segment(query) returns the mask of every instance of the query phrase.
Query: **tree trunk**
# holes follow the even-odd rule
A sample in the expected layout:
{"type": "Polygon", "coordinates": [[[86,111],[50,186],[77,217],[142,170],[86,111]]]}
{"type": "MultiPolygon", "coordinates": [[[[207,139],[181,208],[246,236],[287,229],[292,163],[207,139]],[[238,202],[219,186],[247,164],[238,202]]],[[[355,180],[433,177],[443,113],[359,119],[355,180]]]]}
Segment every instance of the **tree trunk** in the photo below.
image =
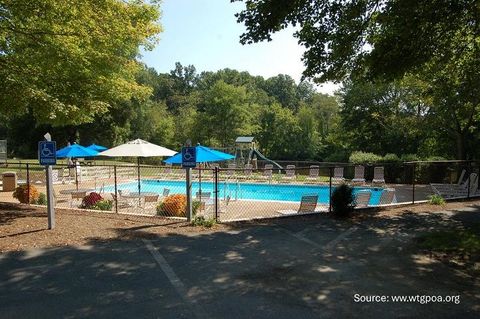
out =
{"type": "Polygon", "coordinates": [[[466,133],[464,132],[457,132],[456,135],[456,146],[457,152],[456,150],[457,160],[466,160],[466,133]]]}

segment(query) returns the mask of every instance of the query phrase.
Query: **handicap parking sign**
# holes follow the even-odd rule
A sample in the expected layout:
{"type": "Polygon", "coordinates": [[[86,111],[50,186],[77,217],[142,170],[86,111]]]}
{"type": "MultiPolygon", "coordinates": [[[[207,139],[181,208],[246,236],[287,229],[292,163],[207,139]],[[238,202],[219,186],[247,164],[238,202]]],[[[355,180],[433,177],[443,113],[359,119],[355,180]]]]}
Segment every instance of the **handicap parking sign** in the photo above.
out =
{"type": "Polygon", "coordinates": [[[185,168],[189,167],[191,168],[196,166],[196,148],[194,147],[183,147],[182,150],[182,167],[185,168]]]}
{"type": "Polygon", "coordinates": [[[40,165],[56,165],[56,142],[54,141],[41,141],[38,148],[40,165]]]}

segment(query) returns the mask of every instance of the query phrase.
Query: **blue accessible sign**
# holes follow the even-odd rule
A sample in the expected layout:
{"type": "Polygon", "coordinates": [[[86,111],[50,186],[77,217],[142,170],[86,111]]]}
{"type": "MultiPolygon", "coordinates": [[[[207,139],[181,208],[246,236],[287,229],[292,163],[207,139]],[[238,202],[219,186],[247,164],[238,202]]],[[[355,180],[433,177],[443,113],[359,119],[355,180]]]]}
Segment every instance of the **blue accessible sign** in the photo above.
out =
{"type": "Polygon", "coordinates": [[[40,165],[56,165],[56,142],[54,141],[40,141],[38,150],[39,154],[39,161],[40,165]]]}
{"type": "Polygon", "coordinates": [[[196,167],[196,148],[194,147],[183,147],[182,150],[182,168],[192,168],[196,167]]]}

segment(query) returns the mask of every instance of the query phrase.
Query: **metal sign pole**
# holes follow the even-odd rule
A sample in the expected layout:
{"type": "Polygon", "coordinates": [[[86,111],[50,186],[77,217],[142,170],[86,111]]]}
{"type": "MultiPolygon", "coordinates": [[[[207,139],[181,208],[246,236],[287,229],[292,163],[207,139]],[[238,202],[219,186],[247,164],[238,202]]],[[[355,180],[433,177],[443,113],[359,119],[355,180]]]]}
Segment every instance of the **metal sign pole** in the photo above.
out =
{"type": "MultiPolygon", "coordinates": [[[[47,199],[47,203],[48,225],[48,229],[54,229],[55,227],[55,220],[54,201],[53,194],[52,173],[52,169],[51,165],[47,165],[46,168],[46,183],[47,199]]],[[[51,141],[51,135],[48,133],[44,136],[46,141],[51,141]]]]}
{"type": "Polygon", "coordinates": [[[192,206],[192,194],[191,167],[195,167],[196,161],[196,153],[194,148],[191,148],[191,141],[187,140],[184,148],[182,148],[182,166],[186,171],[186,197],[187,203],[186,208],[187,222],[191,222],[193,218],[192,206]]]}
{"type": "Polygon", "coordinates": [[[192,187],[191,178],[191,169],[192,168],[188,167],[186,169],[186,187],[187,205],[186,209],[187,215],[187,221],[190,222],[192,221],[192,196],[191,191],[192,187]]]}

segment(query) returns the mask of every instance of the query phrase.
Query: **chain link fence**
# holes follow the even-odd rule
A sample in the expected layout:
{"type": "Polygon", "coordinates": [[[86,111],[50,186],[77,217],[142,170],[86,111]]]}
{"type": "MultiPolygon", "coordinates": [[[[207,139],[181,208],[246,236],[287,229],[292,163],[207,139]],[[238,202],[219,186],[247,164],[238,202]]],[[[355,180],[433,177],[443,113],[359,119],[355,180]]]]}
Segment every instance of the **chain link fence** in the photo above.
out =
{"type": "MultiPolygon", "coordinates": [[[[353,186],[356,208],[426,202],[433,194],[448,199],[471,198],[480,196],[478,188],[479,163],[467,161],[451,161],[447,162],[422,162],[388,163],[371,165],[333,164],[316,164],[300,167],[295,164],[288,164],[280,168],[266,162],[261,168],[247,165],[238,169],[234,163],[192,169],[192,193],[194,214],[222,222],[329,212],[331,208],[331,196],[337,186],[346,183],[353,186]]],[[[55,165],[53,169],[53,182],[55,207],[60,208],[93,210],[107,214],[119,214],[153,216],[168,218],[186,218],[186,171],[180,167],[140,165],[91,165],[73,166],[55,165]]],[[[45,167],[32,164],[12,163],[1,169],[1,182],[3,191],[0,195],[0,200],[6,202],[22,202],[41,205],[46,205],[45,167]],[[18,185],[24,185],[21,191],[13,192],[18,185]]]]}

